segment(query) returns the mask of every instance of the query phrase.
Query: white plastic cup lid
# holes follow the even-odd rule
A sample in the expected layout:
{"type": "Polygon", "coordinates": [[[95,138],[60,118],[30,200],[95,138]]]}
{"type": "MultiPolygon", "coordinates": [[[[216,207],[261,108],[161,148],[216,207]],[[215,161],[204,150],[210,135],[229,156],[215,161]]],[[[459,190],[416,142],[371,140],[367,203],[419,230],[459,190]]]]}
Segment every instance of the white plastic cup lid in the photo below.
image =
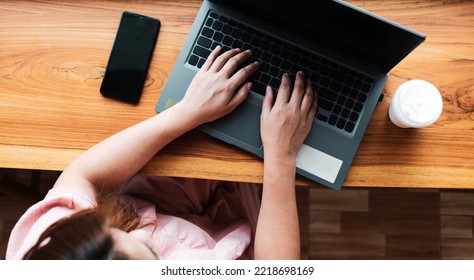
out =
{"type": "Polygon", "coordinates": [[[408,127],[419,128],[428,126],[434,123],[439,117],[442,111],[443,103],[441,95],[436,87],[427,81],[421,80],[411,80],[404,83],[396,90],[390,106],[390,117],[395,124],[401,127],[408,127]]]}

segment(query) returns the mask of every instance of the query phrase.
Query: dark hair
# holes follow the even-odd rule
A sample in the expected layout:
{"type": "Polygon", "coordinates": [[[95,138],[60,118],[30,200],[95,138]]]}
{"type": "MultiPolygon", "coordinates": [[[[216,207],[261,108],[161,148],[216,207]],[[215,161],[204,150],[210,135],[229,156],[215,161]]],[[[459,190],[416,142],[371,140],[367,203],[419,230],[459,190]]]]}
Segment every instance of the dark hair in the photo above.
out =
{"type": "Polygon", "coordinates": [[[37,242],[24,256],[23,259],[40,259],[87,260],[128,259],[127,255],[114,249],[114,243],[110,231],[110,227],[114,227],[128,232],[141,227],[140,218],[135,207],[131,205],[122,205],[118,202],[118,198],[101,204],[97,207],[80,211],[67,218],[61,219],[50,226],[46,231],[42,233],[37,242]]]}

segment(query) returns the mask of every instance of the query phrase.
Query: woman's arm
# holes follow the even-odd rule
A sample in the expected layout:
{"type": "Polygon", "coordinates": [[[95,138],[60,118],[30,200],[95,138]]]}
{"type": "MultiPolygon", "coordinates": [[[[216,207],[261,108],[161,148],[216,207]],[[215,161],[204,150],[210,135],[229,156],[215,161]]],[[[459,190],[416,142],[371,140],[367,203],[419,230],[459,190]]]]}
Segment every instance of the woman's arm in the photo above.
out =
{"type": "Polygon", "coordinates": [[[296,77],[294,88],[291,88],[291,82],[288,74],[284,75],[276,99],[271,88],[268,87],[263,105],[261,119],[261,132],[264,150],[264,176],[262,202],[257,225],[255,244],[255,259],[300,259],[300,241],[298,217],[295,192],[296,154],[310,130],[317,108],[316,98],[310,81],[305,81],[303,73],[299,72],[296,77]]]}
{"type": "Polygon", "coordinates": [[[258,67],[258,63],[253,63],[235,72],[238,66],[250,57],[250,51],[231,50],[219,55],[221,47],[217,47],[209,56],[206,62],[194,78],[189,87],[183,100],[165,111],[153,117],[126,129],[108,138],[89,149],[72,162],[64,171],[56,182],[55,187],[67,186],[79,188],[91,194],[95,195],[108,187],[115,186],[125,181],[135,174],[159,151],[171,141],[188,131],[202,124],[219,118],[229,113],[245,100],[251,87],[250,83],[242,84],[258,67]]]}

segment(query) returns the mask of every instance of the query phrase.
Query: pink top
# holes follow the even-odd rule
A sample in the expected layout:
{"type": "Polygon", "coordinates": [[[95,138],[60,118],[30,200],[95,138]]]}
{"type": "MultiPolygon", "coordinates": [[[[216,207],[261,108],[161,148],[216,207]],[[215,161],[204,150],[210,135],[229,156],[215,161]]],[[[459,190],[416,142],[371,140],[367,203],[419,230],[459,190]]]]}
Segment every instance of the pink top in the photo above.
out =
{"type": "MultiPolygon", "coordinates": [[[[141,234],[150,238],[148,243],[155,252],[159,259],[230,259],[252,257],[243,253],[251,242],[251,236],[253,225],[253,221],[248,222],[241,219],[233,219],[231,223],[217,223],[207,215],[185,214],[180,217],[158,213],[155,204],[124,193],[123,198],[136,205],[144,224],[153,223],[140,229],[134,230],[134,234],[141,234]]],[[[20,259],[37,241],[42,232],[52,224],[62,218],[67,217],[79,210],[98,206],[96,200],[86,193],[74,188],[61,187],[51,189],[43,200],[30,207],[17,223],[12,231],[6,254],[6,259],[20,259]]],[[[213,202],[221,208],[224,201],[213,202]]],[[[219,213],[224,212],[216,208],[214,212],[219,213]]],[[[140,182],[147,180],[142,177],[140,182]]]]}

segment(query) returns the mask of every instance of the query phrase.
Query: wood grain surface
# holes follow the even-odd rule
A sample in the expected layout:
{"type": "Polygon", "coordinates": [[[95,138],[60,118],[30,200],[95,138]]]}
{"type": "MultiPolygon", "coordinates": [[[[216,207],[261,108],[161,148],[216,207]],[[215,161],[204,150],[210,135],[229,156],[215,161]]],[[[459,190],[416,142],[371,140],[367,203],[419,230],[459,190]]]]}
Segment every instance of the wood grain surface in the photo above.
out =
{"type": "MultiPolygon", "coordinates": [[[[157,101],[201,3],[195,0],[183,1],[0,1],[0,167],[51,170],[62,170],[80,153],[112,134],[156,114],[153,107],[157,101]],[[125,10],[159,18],[162,24],[142,98],[138,106],[129,105],[104,98],[98,92],[121,14],[125,10]]],[[[377,107],[346,180],[343,186],[439,188],[474,188],[474,1],[357,1],[349,2],[428,35],[426,41],[392,70],[384,90],[385,98],[377,107]],[[392,95],[400,84],[411,79],[425,79],[437,86],[443,96],[444,107],[441,117],[433,126],[422,129],[400,129],[391,123],[387,114],[392,95]]],[[[146,174],[257,182],[262,182],[263,164],[259,158],[196,131],[191,131],[168,146],[141,171],[146,174]]],[[[298,178],[299,185],[317,185],[302,178],[298,178]]]]}

